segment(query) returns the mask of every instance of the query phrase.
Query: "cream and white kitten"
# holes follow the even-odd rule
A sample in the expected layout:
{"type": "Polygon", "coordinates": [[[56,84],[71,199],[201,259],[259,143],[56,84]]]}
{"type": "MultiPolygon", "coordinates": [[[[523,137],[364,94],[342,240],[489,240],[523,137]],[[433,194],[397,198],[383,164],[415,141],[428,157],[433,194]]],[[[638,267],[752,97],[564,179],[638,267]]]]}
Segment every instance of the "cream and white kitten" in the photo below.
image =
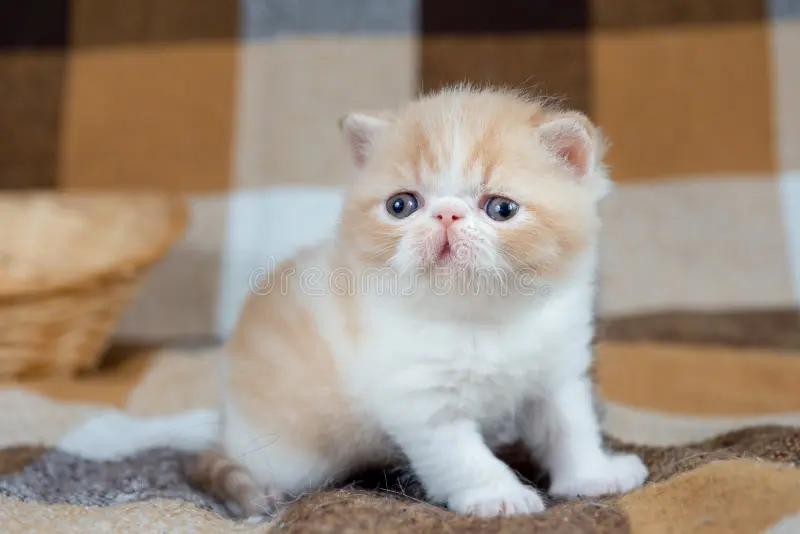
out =
{"type": "Polygon", "coordinates": [[[354,178],[335,237],[277,266],[250,296],[227,347],[223,383],[225,393],[218,453],[206,457],[195,476],[251,513],[264,504],[257,497],[286,498],[314,490],[366,467],[406,458],[431,499],[457,512],[485,516],[535,513],[544,509],[543,499],[492,452],[502,445],[521,440],[553,481],[548,492],[559,497],[593,496],[630,490],[644,483],[648,470],[637,456],[604,451],[588,373],[592,361],[593,305],[599,220],[596,206],[610,186],[601,162],[605,147],[599,133],[584,115],[547,107],[539,101],[510,91],[457,87],[424,97],[395,112],[353,113],[340,123],[354,166],[354,178]]]}

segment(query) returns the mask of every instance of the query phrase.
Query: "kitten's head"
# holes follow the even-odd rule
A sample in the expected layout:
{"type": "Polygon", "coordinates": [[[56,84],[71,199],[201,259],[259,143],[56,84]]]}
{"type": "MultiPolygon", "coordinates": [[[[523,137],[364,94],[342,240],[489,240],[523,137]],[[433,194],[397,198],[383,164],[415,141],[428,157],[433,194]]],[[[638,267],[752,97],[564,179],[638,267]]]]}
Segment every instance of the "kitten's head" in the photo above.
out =
{"type": "Polygon", "coordinates": [[[600,162],[605,148],[601,136],[588,119],[579,113],[550,109],[538,101],[510,91],[457,88],[423,97],[397,112],[353,113],[341,120],[341,128],[358,175],[345,204],[341,227],[342,244],[370,266],[389,266],[398,271],[427,270],[443,267],[456,270],[513,273],[524,269],[548,277],[557,276],[594,243],[598,228],[597,205],[610,186],[600,162]]]}

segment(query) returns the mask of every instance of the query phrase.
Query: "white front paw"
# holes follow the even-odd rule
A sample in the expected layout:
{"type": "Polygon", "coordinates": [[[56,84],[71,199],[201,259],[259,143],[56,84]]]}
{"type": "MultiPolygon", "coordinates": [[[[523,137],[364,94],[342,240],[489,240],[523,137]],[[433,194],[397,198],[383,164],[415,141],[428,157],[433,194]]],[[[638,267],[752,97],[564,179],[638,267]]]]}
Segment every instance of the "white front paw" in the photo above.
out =
{"type": "Polygon", "coordinates": [[[648,477],[648,469],[640,458],[633,454],[607,455],[603,461],[597,465],[588,465],[579,470],[571,470],[561,474],[555,473],[550,489],[550,495],[567,498],[588,497],[594,497],[627,492],[641,486],[648,477]]]}
{"type": "Polygon", "coordinates": [[[533,514],[543,511],[545,507],[540,495],[532,488],[517,482],[498,485],[488,485],[483,487],[460,491],[456,493],[448,499],[448,508],[460,514],[474,515],[484,517],[489,517],[501,515],[514,515],[533,514]]]}

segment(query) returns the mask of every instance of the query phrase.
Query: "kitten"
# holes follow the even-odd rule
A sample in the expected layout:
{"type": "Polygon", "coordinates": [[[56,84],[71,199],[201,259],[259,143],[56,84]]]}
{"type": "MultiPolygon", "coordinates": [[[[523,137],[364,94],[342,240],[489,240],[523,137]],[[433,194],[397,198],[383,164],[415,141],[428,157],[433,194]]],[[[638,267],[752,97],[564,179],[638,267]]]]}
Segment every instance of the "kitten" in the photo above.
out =
{"type": "Polygon", "coordinates": [[[206,456],[194,477],[241,507],[246,516],[341,479],[358,469],[407,459],[430,499],[460,513],[486,516],[535,513],[544,510],[543,499],[492,452],[520,439],[551,476],[550,494],[570,498],[628,491],[641,485],[649,473],[635,455],[607,453],[603,448],[590,377],[597,241],[600,224],[596,206],[611,188],[601,161],[605,148],[601,134],[583,114],[557,109],[513,91],[456,87],[423,97],[395,112],[349,114],[340,124],[355,172],[335,236],[277,266],[248,299],[226,351],[220,449],[206,456]]]}

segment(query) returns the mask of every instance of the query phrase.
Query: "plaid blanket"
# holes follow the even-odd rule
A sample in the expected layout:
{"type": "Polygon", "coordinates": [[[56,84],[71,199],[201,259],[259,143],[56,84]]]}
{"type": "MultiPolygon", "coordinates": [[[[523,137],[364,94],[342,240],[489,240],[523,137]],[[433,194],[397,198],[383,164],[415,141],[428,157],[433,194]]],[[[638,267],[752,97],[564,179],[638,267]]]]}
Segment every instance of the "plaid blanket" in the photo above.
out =
{"type": "MultiPolygon", "coordinates": [[[[349,170],[336,123],[348,110],[400,106],[418,93],[464,80],[529,88],[589,114],[613,142],[607,159],[618,187],[605,204],[599,307],[602,317],[600,383],[609,400],[607,430],[612,447],[639,449],[654,471],[653,485],[599,502],[557,505],[538,518],[479,521],[460,519],[416,500],[407,479],[382,472],[355,483],[364,491],[329,491],[301,499],[277,525],[246,528],[304,532],[427,532],[734,533],[799,531],[798,475],[800,342],[800,82],[800,0],[561,0],[557,1],[479,0],[30,0],[0,2],[0,188],[159,190],[185,193],[193,217],[186,235],[152,271],[118,329],[117,341],[141,346],[219,342],[231,331],[254,269],[274,263],[331,231],[338,215],[349,170]]],[[[135,349],[119,359],[112,353],[101,372],[78,379],[29,380],[0,386],[0,523],[5,532],[229,532],[236,527],[217,502],[188,485],[179,467],[192,456],[165,445],[110,462],[63,448],[64,437],[103,415],[168,417],[171,413],[214,405],[207,364],[215,348],[135,349]]]]}

